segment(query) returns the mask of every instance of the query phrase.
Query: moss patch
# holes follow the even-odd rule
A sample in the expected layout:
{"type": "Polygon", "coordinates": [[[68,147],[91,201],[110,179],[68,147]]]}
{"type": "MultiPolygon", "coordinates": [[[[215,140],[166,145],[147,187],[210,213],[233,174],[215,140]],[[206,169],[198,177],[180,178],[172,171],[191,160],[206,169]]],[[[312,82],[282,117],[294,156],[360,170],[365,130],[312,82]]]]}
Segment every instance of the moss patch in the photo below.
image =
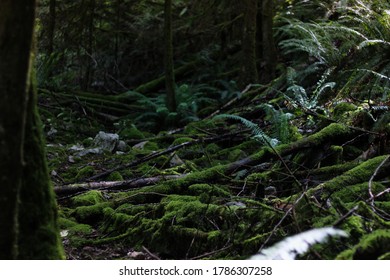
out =
{"type": "Polygon", "coordinates": [[[102,193],[100,191],[92,190],[80,195],[73,197],[72,200],[73,205],[77,207],[80,206],[88,206],[97,204],[103,202],[104,200],[102,193]]]}

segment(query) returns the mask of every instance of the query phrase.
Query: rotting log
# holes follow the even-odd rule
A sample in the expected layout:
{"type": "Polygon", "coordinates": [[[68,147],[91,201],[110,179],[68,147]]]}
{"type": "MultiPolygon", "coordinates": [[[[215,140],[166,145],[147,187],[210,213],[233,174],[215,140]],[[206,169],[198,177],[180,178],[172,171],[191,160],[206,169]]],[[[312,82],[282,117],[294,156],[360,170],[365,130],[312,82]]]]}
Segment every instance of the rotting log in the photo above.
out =
{"type": "Polygon", "coordinates": [[[60,186],[55,186],[54,190],[57,196],[62,196],[71,195],[92,190],[96,190],[119,191],[128,190],[148,186],[162,182],[162,181],[176,179],[185,177],[185,174],[181,175],[173,175],[159,176],[147,178],[142,178],[120,181],[105,181],[99,182],[79,183],[60,186]]]}

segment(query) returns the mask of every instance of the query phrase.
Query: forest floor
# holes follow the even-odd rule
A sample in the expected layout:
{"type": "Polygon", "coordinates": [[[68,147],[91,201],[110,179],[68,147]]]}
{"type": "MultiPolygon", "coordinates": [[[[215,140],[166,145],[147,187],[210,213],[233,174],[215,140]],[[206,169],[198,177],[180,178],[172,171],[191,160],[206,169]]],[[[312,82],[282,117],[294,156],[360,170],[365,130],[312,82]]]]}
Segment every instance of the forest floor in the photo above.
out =
{"type": "Polygon", "coordinates": [[[388,125],[377,126],[376,130],[365,129],[364,111],[346,101],[329,105],[332,109],[326,118],[314,111],[305,110],[291,121],[286,113],[271,117],[260,104],[267,104],[287,108],[289,104],[272,98],[259,89],[231,102],[211,116],[189,123],[181,129],[150,132],[139,129],[129,120],[118,127],[110,123],[96,122],[97,115],[85,109],[79,99],[75,99],[67,111],[51,93],[41,93],[40,103],[47,140],[47,154],[51,175],[59,206],[61,234],[68,259],[239,259],[246,258],[288,236],[314,228],[333,226],[345,230],[350,236],[345,239],[335,239],[323,245],[315,245],[302,259],[390,259],[390,211],[388,137],[388,125]],[[107,145],[96,139],[99,131],[115,134],[107,145]]]}

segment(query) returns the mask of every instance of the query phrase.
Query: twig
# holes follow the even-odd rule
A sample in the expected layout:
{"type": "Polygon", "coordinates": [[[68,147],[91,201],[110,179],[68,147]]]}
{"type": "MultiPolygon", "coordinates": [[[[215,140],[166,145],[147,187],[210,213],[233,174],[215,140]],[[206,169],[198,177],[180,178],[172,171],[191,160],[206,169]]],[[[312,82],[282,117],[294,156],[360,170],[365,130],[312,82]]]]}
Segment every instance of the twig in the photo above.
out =
{"type": "Polygon", "coordinates": [[[157,260],[161,260],[158,256],[152,253],[144,246],[142,246],[143,250],[147,252],[146,253],[154,259],[157,260]]]}
{"type": "Polygon", "coordinates": [[[210,256],[228,249],[232,247],[232,245],[227,245],[229,246],[226,246],[217,250],[206,253],[195,257],[191,258],[191,260],[195,260],[210,256]]]}
{"type": "Polygon", "coordinates": [[[373,205],[375,197],[372,192],[372,182],[374,178],[377,174],[379,170],[390,157],[390,155],[388,155],[378,166],[375,170],[368,183],[368,192],[370,197],[368,201],[369,201],[371,205],[373,205]]]}
{"type": "MultiPolygon", "coordinates": [[[[374,200],[384,194],[390,192],[390,187],[385,190],[375,195],[372,192],[372,182],[375,176],[376,176],[380,169],[383,165],[390,157],[390,155],[389,155],[381,162],[375,170],[369,181],[368,186],[368,191],[370,196],[365,202],[370,204],[373,207],[374,200]]],[[[349,217],[355,212],[357,211],[359,207],[357,205],[352,208],[345,214],[336,221],[336,222],[332,225],[336,227],[340,225],[343,221],[349,217]]]]}
{"type": "Polygon", "coordinates": [[[293,211],[295,207],[299,202],[302,198],[306,196],[306,191],[307,190],[303,191],[301,195],[294,203],[291,208],[288,209],[285,214],[280,220],[274,227],[273,229],[265,241],[260,248],[259,251],[261,251],[269,241],[279,227],[287,216],[289,215],[291,211],[293,211]]]}

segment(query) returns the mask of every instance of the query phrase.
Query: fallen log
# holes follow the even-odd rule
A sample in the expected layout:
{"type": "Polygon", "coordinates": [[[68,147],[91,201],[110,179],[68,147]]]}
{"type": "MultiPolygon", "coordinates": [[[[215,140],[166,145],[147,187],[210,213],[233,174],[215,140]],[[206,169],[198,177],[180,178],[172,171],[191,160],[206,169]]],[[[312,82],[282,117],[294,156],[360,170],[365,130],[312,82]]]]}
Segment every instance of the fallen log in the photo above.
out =
{"type": "Polygon", "coordinates": [[[78,193],[93,190],[123,191],[131,189],[140,188],[156,184],[162,181],[184,178],[186,174],[181,175],[171,175],[159,176],[147,178],[142,178],[120,181],[107,181],[97,182],[79,183],[71,184],[60,186],[55,186],[54,190],[57,196],[72,195],[78,193]]]}

